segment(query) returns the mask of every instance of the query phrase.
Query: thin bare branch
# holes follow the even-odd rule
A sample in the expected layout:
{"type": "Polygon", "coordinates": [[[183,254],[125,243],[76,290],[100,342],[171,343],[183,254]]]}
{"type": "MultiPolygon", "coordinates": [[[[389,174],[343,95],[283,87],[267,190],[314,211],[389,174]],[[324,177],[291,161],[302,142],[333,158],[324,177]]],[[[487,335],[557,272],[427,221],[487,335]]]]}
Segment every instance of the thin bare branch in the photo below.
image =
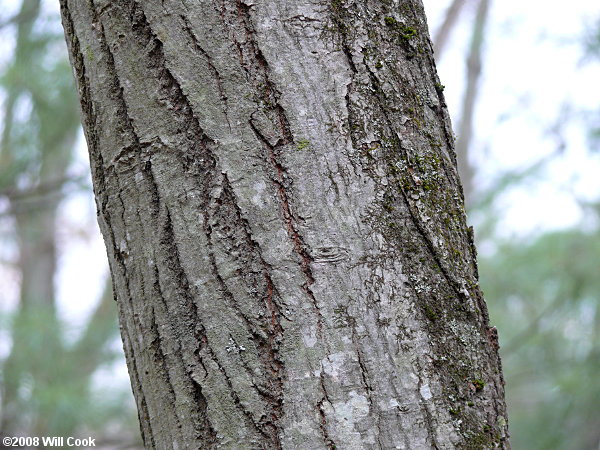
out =
{"type": "Polygon", "coordinates": [[[479,82],[483,66],[482,51],[490,4],[492,0],[480,0],[478,5],[469,54],[467,58],[467,83],[463,99],[461,115],[461,119],[456,146],[459,172],[463,186],[466,206],[469,207],[472,199],[474,175],[474,170],[469,161],[469,150],[471,143],[473,132],[473,125],[474,115],[477,98],[479,94],[479,82]]]}
{"type": "Polygon", "coordinates": [[[55,192],[62,190],[65,185],[69,183],[73,183],[79,185],[87,179],[87,175],[81,174],[74,176],[64,176],[56,179],[50,180],[22,189],[18,188],[15,186],[10,186],[0,190],[0,197],[8,197],[12,201],[35,197],[42,197],[55,192]]]}
{"type": "Polygon", "coordinates": [[[434,46],[434,52],[437,59],[441,58],[441,56],[449,40],[450,35],[457,22],[461,12],[467,1],[465,0],[453,0],[446,12],[444,20],[435,33],[433,38],[434,46]]]}

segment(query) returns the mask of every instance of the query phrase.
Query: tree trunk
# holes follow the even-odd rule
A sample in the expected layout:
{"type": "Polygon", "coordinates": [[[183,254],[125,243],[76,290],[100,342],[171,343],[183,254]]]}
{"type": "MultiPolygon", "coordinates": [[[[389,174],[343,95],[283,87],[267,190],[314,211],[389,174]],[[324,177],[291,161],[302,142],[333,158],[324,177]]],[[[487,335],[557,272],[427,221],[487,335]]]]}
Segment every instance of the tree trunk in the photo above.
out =
{"type": "Polygon", "coordinates": [[[106,242],[120,315],[121,330],[145,445],[149,448],[283,448],[288,449],[349,448],[508,448],[503,386],[495,329],[489,328],[485,304],[479,291],[472,236],[467,227],[453,147],[453,137],[433,59],[421,0],[383,1],[232,0],[214,1],[61,0],[63,23],[80,92],[84,126],[89,147],[100,225],[106,242]]]}

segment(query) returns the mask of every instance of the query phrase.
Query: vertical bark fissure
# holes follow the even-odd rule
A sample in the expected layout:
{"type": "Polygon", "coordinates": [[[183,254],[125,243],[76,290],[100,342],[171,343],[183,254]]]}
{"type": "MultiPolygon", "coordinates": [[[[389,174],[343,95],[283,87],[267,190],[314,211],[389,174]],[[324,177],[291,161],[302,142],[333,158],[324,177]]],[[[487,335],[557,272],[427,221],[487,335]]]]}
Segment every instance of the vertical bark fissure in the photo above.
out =
{"type": "MultiPolygon", "coordinates": [[[[174,272],[168,279],[176,278],[178,297],[184,299],[185,304],[181,306],[179,302],[170,301],[163,295],[159,280],[159,267],[155,265],[158,293],[167,313],[166,317],[171,319],[169,325],[172,329],[175,340],[178,344],[176,348],[176,357],[171,365],[181,364],[182,368],[189,377],[189,381],[193,387],[196,383],[193,375],[196,368],[196,362],[192,360],[192,356],[200,357],[194,351],[193,343],[206,342],[203,338],[206,334],[200,316],[194,295],[191,291],[189,280],[182,265],[176,238],[173,228],[169,209],[165,205],[161,233],[161,243],[165,249],[166,266],[174,272]],[[185,338],[193,337],[194,341],[189,344],[189,348],[182,348],[185,343],[185,338]]],[[[200,426],[195,427],[199,437],[205,433],[201,442],[215,443],[217,434],[209,420],[207,412],[208,404],[200,389],[194,388],[194,393],[200,400],[197,411],[192,410],[192,420],[198,420],[200,426]]]]}
{"type": "Polygon", "coordinates": [[[383,434],[381,426],[381,420],[380,411],[375,399],[373,398],[374,394],[373,389],[369,381],[369,370],[363,359],[361,345],[359,341],[359,337],[357,334],[354,321],[352,321],[351,326],[352,336],[352,340],[354,344],[360,373],[360,378],[367,396],[377,429],[377,444],[380,449],[384,448],[380,438],[383,434]]]}
{"type": "MultiPolygon", "coordinates": [[[[246,316],[237,303],[235,296],[229,289],[219,271],[215,256],[211,225],[211,209],[215,207],[212,204],[212,208],[207,208],[204,212],[204,229],[208,244],[208,252],[211,269],[221,291],[231,307],[243,320],[248,333],[258,341],[259,350],[262,342],[263,346],[265,339],[262,333],[257,332],[251,320],[246,316]]],[[[235,404],[240,410],[255,430],[274,445],[278,449],[282,447],[279,441],[277,426],[277,417],[273,421],[273,432],[269,433],[254,418],[252,411],[246,409],[240,400],[230,378],[225,369],[216,359],[216,355],[213,355],[217,364],[224,375],[234,399],[235,404]]],[[[261,397],[265,399],[267,403],[272,405],[273,401],[267,393],[254,384],[254,387],[261,397]]],[[[243,361],[242,363],[250,378],[253,378],[253,374],[247,368],[243,361]]],[[[273,349],[268,345],[270,352],[273,349]]],[[[269,366],[264,368],[269,371],[269,366]]]]}
{"type": "MultiPolygon", "coordinates": [[[[103,157],[98,145],[98,139],[99,133],[96,127],[97,120],[92,99],[90,82],[87,77],[84,59],[67,0],[61,0],[61,13],[66,36],[71,52],[72,62],[75,72],[80,95],[80,101],[83,114],[84,128],[88,145],[94,184],[95,195],[99,214],[103,219],[105,223],[103,230],[105,238],[112,249],[112,260],[110,265],[113,283],[113,291],[117,292],[115,282],[117,276],[114,272],[117,265],[121,273],[120,277],[124,280],[125,298],[121,300],[121,304],[130,309],[133,300],[129,286],[125,264],[123,257],[117,246],[108,203],[108,190],[104,170],[105,166],[103,157]]],[[[135,342],[131,337],[129,328],[122,316],[122,324],[121,328],[125,334],[125,343],[124,348],[127,353],[134,391],[143,389],[143,385],[137,365],[135,361],[133,348],[129,344],[135,342]]],[[[137,402],[139,408],[138,412],[143,440],[153,447],[155,443],[150,418],[150,413],[144,395],[138,395],[137,402]]],[[[132,320],[135,316],[131,310],[128,315],[132,320]]],[[[116,81],[117,79],[113,69],[111,73],[116,81]]],[[[110,65],[110,52],[108,60],[110,65]]]]}
{"type": "MultiPolygon", "coordinates": [[[[110,264],[113,287],[113,292],[117,292],[117,284],[119,278],[123,281],[122,285],[125,291],[125,298],[118,299],[119,307],[122,311],[127,311],[127,318],[132,322],[133,330],[128,325],[126,318],[121,317],[121,330],[123,334],[123,345],[128,361],[133,361],[128,367],[132,383],[132,388],[135,393],[139,392],[142,395],[136,395],[136,402],[139,406],[138,414],[143,442],[155,446],[150,410],[146,401],[145,387],[134,356],[138,352],[134,348],[136,341],[131,333],[139,334],[143,331],[133,307],[134,301],[126,266],[124,253],[117,246],[117,241],[113,227],[114,223],[110,218],[110,212],[113,208],[108,208],[108,202],[105,206],[105,219],[110,240],[113,244],[113,256],[120,270],[119,275],[114,272],[113,264],[110,264]]],[[[110,170],[106,170],[101,152],[97,151],[98,162],[97,173],[101,173],[104,181],[104,171],[110,178],[110,170]]],[[[120,220],[124,223],[124,217],[125,205],[121,196],[121,190],[117,177],[117,194],[116,199],[121,203],[121,215],[120,220]]]]}
{"type": "MultiPolygon", "coordinates": [[[[177,391],[176,387],[177,381],[174,381],[172,376],[173,364],[182,364],[182,360],[177,361],[175,357],[169,356],[162,350],[165,343],[165,334],[161,333],[159,325],[156,322],[157,311],[154,309],[158,306],[153,306],[149,325],[144,331],[145,337],[149,342],[148,349],[152,356],[153,365],[152,370],[159,377],[162,382],[161,388],[167,387],[167,390],[161,389],[161,396],[167,396],[161,399],[164,403],[162,406],[166,411],[169,416],[175,419],[175,425],[178,430],[182,428],[181,412],[177,410],[177,391]]],[[[160,286],[158,270],[155,267],[155,280],[153,289],[162,303],[161,307],[167,310],[166,300],[160,286]]],[[[169,430],[172,437],[175,430],[169,430]]],[[[174,356],[180,356],[178,351],[174,356]]],[[[160,436],[163,440],[167,436],[160,436]]],[[[161,312],[157,313],[162,316],[161,312]]]]}
{"type": "Polygon", "coordinates": [[[206,61],[216,83],[222,105],[222,110],[231,132],[232,128],[228,115],[228,111],[229,107],[228,102],[228,97],[224,88],[224,83],[221,75],[214,63],[210,55],[201,45],[188,19],[185,15],[179,15],[184,25],[183,28],[189,37],[195,48],[202,56],[206,61]]]}
{"type": "MultiPolygon", "coordinates": [[[[277,448],[281,448],[279,437],[281,431],[279,423],[283,415],[283,386],[285,373],[283,362],[279,355],[279,348],[284,338],[284,332],[280,319],[284,316],[278,303],[275,298],[279,296],[270,273],[271,269],[262,256],[259,244],[254,241],[248,222],[244,218],[227,175],[223,173],[223,191],[230,198],[230,202],[234,208],[236,216],[244,233],[245,240],[256,253],[262,267],[266,288],[264,301],[270,316],[270,323],[268,327],[268,336],[266,345],[267,357],[264,365],[270,378],[275,392],[262,392],[270,406],[271,414],[270,421],[274,430],[273,441],[277,448]]],[[[255,335],[260,343],[265,339],[261,336],[255,335]]],[[[262,358],[264,352],[259,348],[262,358]]]]}
{"type": "Polygon", "coordinates": [[[306,249],[307,247],[302,237],[297,229],[297,225],[291,210],[290,202],[285,185],[285,169],[278,161],[276,155],[276,146],[272,146],[267,139],[254,125],[250,120],[249,124],[266,151],[268,159],[275,171],[275,176],[272,181],[276,188],[281,207],[282,214],[288,235],[292,241],[294,250],[299,257],[301,270],[307,280],[301,287],[312,303],[317,319],[317,330],[321,339],[323,339],[323,315],[313,292],[311,286],[315,281],[310,265],[314,261],[306,249]]]}
{"type": "Polygon", "coordinates": [[[332,408],[333,405],[328,395],[325,383],[325,378],[324,373],[321,367],[320,376],[320,384],[321,390],[323,394],[322,398],[318,401],[316,406],[319,414],[320,420],[320,429],[324,443],[329,450],[334,450],[338,447],[335,442],[329,434],[328,429],[327,416],[325,411],[323,408],[323,404],[326,400],[332,408]]]}
{"type": "Polygon", "coordinates": [[[269,66],[257,42],[250,12],[251,8],[240,0],[236,0],[237,17],[248,41],[249,49],[245,49],[243,43],[238,42],[233,35],[233,41],[238,51],[241,66],[246,72],[250,80],[260,92],[263,89],[266,103],[272,105],[269,112],[273,113],[278,122],[282,138],[273,146],[251,121],[248,122],[256,136],[267,152],[267,159],[273,171],[272,181],[277,191],[284,222],[295,252],[299,256],[301,270],[306,280],[302,288],[312,304],[317,318],[317,329],[320,339],[324,339],[323,332],[323,316],[317,300],[311,287],[315,281],[311,268],[312,259],[307,250],[307,246],[298,229],[298,220],[295,216],[291,204],[291,199],[286,187],[286,169],[278,159],[278,153],[289,145],[293,145],[294,141],[286,114],[283,108],[279,103],[279,94],[269,76],[269,66]]]}

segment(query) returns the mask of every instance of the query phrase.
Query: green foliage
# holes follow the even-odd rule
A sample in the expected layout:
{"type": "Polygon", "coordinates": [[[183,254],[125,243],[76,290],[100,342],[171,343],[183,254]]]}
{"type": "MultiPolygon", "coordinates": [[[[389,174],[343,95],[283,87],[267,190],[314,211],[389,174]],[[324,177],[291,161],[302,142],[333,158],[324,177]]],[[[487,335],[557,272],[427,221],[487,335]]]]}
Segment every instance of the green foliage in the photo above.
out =
{"type": "Polygon", "coordinates": [[[50,436],[71,436],[83,431],[99,433],[112,423],[119,429],[133,418],[132,409],[126,407],[125,399],[131,400],[131,392],[114,389],[100,393],[93,379],[98,370],[110,364],[119,355],[110,346],[117,338],[116,309],[109,288],[79,338],[73,342],[74,329],[58,319],[53,279],[58,265],[57,255],[60,249],[57,240],[59,206],[65,195],[65,187],[69,181],[68,167],[72,160],[79,127],[79,117],[75,89],[58,14],[44,16],[40,0],[23,0],[16,16],[4,24],[14,32],[15,40],[6,63],[0,67],[1,130],[0,141],[0,197],[3,209],[0,216],[2,223],[0,239],[17,246],[11,266],[22,281],[17,307],[11,311],[1,310],[0,336],[8,336],[8,354],[0,363],[0,429],[3,435],[50,436]]]}
{"type": "Polygon", "coordinates": [[[59,28],[53,34],[45,33],[35,34],[35,19],[39,12],[36,8],[37,1],[24,2],[22,10],[28,11],[30,20],[18,21],[17,38],[13,59],[0,75],[0,85],[6,94],[6,99],[3,105],[4,113],[1,154],[0,179],[0,187],[13,186],[17,179],[28,179],[30,184],[34,184],[44,177],[43,173],[55,164],[63,168],[68,165],[79,123],[73,79],[59,28]]]}
{"type": "Polygon", "coordinates": [[[588,233],[575,229],[548,233],[532,239],[502,243],[495,255],[480,259],[481,282],[489,304],[492,322],[500,329],[501,351],[507,387],[507,398],[512,439],[515,448],[542,449],[556,448],[585,449],[597,446],[600,438],[600,419],[597,400],[600,396],[600,384],[597,380],[597,372],[600,361],[600,315],[598,308],[600,301],[600,280],[598,276],[597,263],[600,252],[600,233],[588,233]]]}
{"type": "MultiPolygon", "coordinates": [[[[99,403],[95,398],[94,389],[90,382],[94,371],[99,367],[108,365],[120,355],[108,345],[112,342],[107,337],[116,338],[115,306],[109,303],[111,314],[95,315],[94,330],[105,330],[102,337],[82,338],[74,345],[66,345],[64,337],[70,330],[69,326],[58,321],[52,308],[38,305],[30,309],[21,309],[9,321],[8,329],[12,330],[12,352],[2,365],[2,383],[4,390],[4,424],[11,432],[26,431],[33,435],[72,435],[84,425],[89,429],[101,429],[111,419],[106,410],[113,410],[116,397],[112,395],[104,395],[105,401],[99,403]]],[[[121,413],[113,417],[123,418],[121,413]]]]}
{"type": "MultiPolygon", "coordinates": [[[[588,27],[586,35],[584,37],[584,47],[587,58],[597,64],[600,63],[600,16],[593,25],[588,27]]],[[[586,114],[589,118],[590,138],[591,143],[596,147],[600,145],[600,107],[594,112],[586,114]]]]}
{"type": "Polygon", "coordinates": [[[588,27],[587,31],[584,37],[584,48],[589,57],[597,59],[600,59],[600,17],[593,25],[588,27]]]}

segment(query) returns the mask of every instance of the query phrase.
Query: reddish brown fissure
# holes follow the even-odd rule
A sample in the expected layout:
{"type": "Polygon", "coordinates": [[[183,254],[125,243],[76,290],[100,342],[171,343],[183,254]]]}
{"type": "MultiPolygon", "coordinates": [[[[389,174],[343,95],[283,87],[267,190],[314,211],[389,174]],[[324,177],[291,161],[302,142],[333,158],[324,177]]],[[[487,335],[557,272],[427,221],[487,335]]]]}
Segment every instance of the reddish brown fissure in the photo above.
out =
{"type": "MultiPolygon", "coordinates": [[[[324,319],[317,301],[311,287],[315,281],[311,268],[312,258],[298,229],[299,220],[293,213],[288,192],[289,179],[285,168],[279,161],[279,153],[295,143],[290,129],[290,125],[284,110],[279,103],[280,94],[269,77],[269,66],[258,45],[254,28],[251,18],[251,8],[240,1],[236,0],[236,10],[229,10],[226,3],[222,2],[221,15],[224,26],[232,28],[231,38],[236,46],[241,67],[245,70],[248,80],[257,92],[262,92],[262,102],[270,106],[262,110],[271,120],[279,126],[279,138],[275,144],[271,143],[254,124],[250,119],[248,123],[258,139],[262,144],[271,167],[271,180],[276,190],[280,203],[281,211],[288,235],[291,239],[294,250],[298,256],[301,270],[306,280],[302,288],[312,304],[316,316],[317,334],[324,341],[323,328],[324,319]],[[241,30],[246,38],[244,42],[237,41],[235,30],[241,30]]],[[[326,415],[322,407],[323,402],[327,397],[325,384],[321,383],[323,397],[316,406],[318,412],[322,422],[321,427],[324,440],[329,448],[335,448],[335,444],[327,433],[326,415]]]]}
{"type": "MultiPolygon", "coordinates": [[[[152,173],[152,157],[137,162],[143,167],[144,178],[153,192],[150,204],[156,226],[163,225],[161,243],[163,250],[157,256],[156,265],[165,257],[166,266],[172,273],[165,278],[178,280],[177,294],[185,300],[186,308],[169,311],[167,316],[177,323],[197,324],[193,328],[178,335],[193,335],[201,348],[193,353],[206,372],[200,353],[208,353],[224,376],[235,403],[244,413],[254,430],[261,435],[272,448],[280,448],[278,423],[283,413],[283,364],[278,356],[278,349],[284,334],[280,322],[282,316],[276,299],[278,295],[271,278],[269,266],[261,259],[265,287],[264,304],[268,311],[267,341],[258,339],[267,375],[270,380],[264,388],[256,387],[269,405],[270,414],[262,419],[260,424],[255,422],[251,413],[243,407],[225,370],[210,348],[196,309],[194,295],[181,264],[169,213],[161,204],[157,186],[152,173]]],[[[94,176],[100,211],[107,225],[104,229],[109,235],[116,266],[112,265],[114,276],[122,279],[128,293],[125,298],[120,298],[121,306],[129,310],[128,317],[137,317],[131,307],[136,303],[131,297],[124,261],[112,230],[105,171],[110,169],[105,166],[97,144],[98,132],[95,128],[97,122],[91,100],[89,81],[86,77],[83,57],[68,10],[68,6],[63,1],[63,14],[66,30],[71,42],[72,54],[76,55],[76,65],[80,87],[83,91],[81,98],[94,172],[94,176]]],[[[132,1],[130,12],[132,30],[142,42],[152,42],[149,58],[150,69],[156,72],[163,86],[160,91],[171,105],[178,105],[171,111],[178,111],[181,122],[194,125],[188,131],[193,141],[188,152],[182,152],[186,165],[197,165],[196,161],[211,160],[210,166],[214,167],[214,161],[208,148],[209,143],[199,126],[186,99],[176,81],[166,68],[161,44],[153,34],[142,10],[132,1]]],[[[113,59],[104,36],[102,46],[109,64],[106,71],[113,77],[114,95],[123,129],[136,144],[123,150],[135,152],[139,159],[144,152],[134,131],[125,103],[113,59]]],[[[153,448],[155,444],[142,382],[144,375],[138,374],[133,353],[138,353],[132,348],[128,356],[128,360],[138,398],[139,411],[144,441],[153,448]]],[[[206,400],[203,395],[201,386],[193,382],[194,395],[200,410],[198,431],[203,435],[203,442],[209,446],[216,441],[216,433],[208,420],[206,400]]],[[[210,167],[196,167],[201,185],[206,186],[214,176],[210,167]]],[[[242,223],[249,242],[260,258],[259,246],[250,239],[249,227],[244,223],[235,200],[230,196],[239,219],[242,223]]],[[[153,276],[156,296],[164,301],[164,307],[168,309],[167,301],[160,288],[158,268],[153,276]]],[[[155,336],[147,336],[156,344],[160,339],[156,324],[146,330],[155,336]]],[[[135,342],[129,332],[129,327],[125,324],[123,328],[127,348],[135,342]]],[[[165,358],[159,347],[155,346],[157,359],[165,358]]],[[[171,384],[164,368],[162,372],[165,383],[171,384]]],[[[225,186],[225,191],[231,194],[231,186],[225,186]]],[[[261,336],[253,332],[254,339],[261,336]]],[[[95,24],[102,26],[96,17],[95,24]]],[[[207,210],[210,202],[206,199],[207,210]]]]}
{"type": "Polygon", "coordinates": [[[293,136],[290,130],[290,126],[284,110],[279,103],[280,94],[269,77],[269,66],[263,54],[258,45],[254,28],[251,18],[251,8],[239,0],[235,1],[235,9],[228,9],[224,3],[221,10],[221,15],[224,25],[232,29],[230,36],[237,49],[240,64],[246,73],[248,80],[255,89],[262,94],[262,99],[264,103],[271,106],[263,108],[263,112],[279,126],[279,140],[273,145],[254,125],[250,119],[249,123],[257,138],[262,142],[271,166],[271,179],[276,189],[280,202],[283,219],[294,249],[299,258],[301,270],[306,279],[302,288],[312,303],[317,319],[318,336],[322,338],[323,318],[316,298],[311,288],[315,281],[311,268],[312,258],[307,250],[307,246],[298,229],[298,219],[293,213],[288,192],[289,178],[284,167],[279,161],[279,153],[288,146],[294,144],[293,136]],[[242,32],[245,37],[245,41],[241,42],[236,38],[236,30],[242,32]]]}
{"type": "Polygon", "coordinates": [[[242,214],[227,176],[223,174],[221,182],[221,196],[205,212],[205,225],[209,243],[209,255],[214,275],[230,306],[237,311],[244,321],[248,332],[257,346],[258,356],[264,366],[265,380],[257,379],[251,368],[244,366],[257,391],[267,404],[268,415],[261,417],[257,424],[261,434],[276,448],[280,448],[279,435],[279,421],[283,414],[283,394],[284,372],[283,363],[279,356],[279,348],[284,335],[281,323],[282,315],[279,304],[279,295],[270,276],[271,270],[262,257],[259,246],[252,238],[249,226],[242,214]],[[246,285],[249,292],[256,291],[260,297],[254,298],[257,310],[266,309],[266,318],[258,323],[243,312],[236,297],[230,291],[226,283],[219,273],[215,258],[215,248],[218,244],[229,255],[239,260],[239,283],[246,285]],[[212,237],[213,233],[219,231],[218,241],[212,237]]]}
{"type": "Polygon", "coordinates": [[[292,241],[293,247],[300,260],[300,264],[301,270],[307,280],[301,287],[312,303],[317,319],[317,329],[318,335],[322,340],[323,336],[323,317],[314,294],[311,288],[315,281],[310,265],[314,261],[307,250],[307,247],[297,228],[297,220],[292,213],[286,187],[286,176],[284,167],[279,163],[276,155],[279,148],[288,143],[286,142],[272,146],[269,142],[253,124],[249,122],[256,136],[263,144],[273,168],[275,172],[275,176],[272,180],[276,188],[280,202],[282,215],[285,223],[288,234],[292,241]]]}
{"type": "Polygon", "coordinates": [[[328,396],[325,384],[325,376],[323,370],[321,370],[320,377],[320,384],[323,395],[321,399],[317,404],[317,411],[320,417],[320,430],[324,441],[326,445],[329,450],[335,450],[337,447],[335,443],[329,434],[327,422],[326,414],[323,408],[323,404],[326,400],[332,407],[332,404],[328,396]]]}

